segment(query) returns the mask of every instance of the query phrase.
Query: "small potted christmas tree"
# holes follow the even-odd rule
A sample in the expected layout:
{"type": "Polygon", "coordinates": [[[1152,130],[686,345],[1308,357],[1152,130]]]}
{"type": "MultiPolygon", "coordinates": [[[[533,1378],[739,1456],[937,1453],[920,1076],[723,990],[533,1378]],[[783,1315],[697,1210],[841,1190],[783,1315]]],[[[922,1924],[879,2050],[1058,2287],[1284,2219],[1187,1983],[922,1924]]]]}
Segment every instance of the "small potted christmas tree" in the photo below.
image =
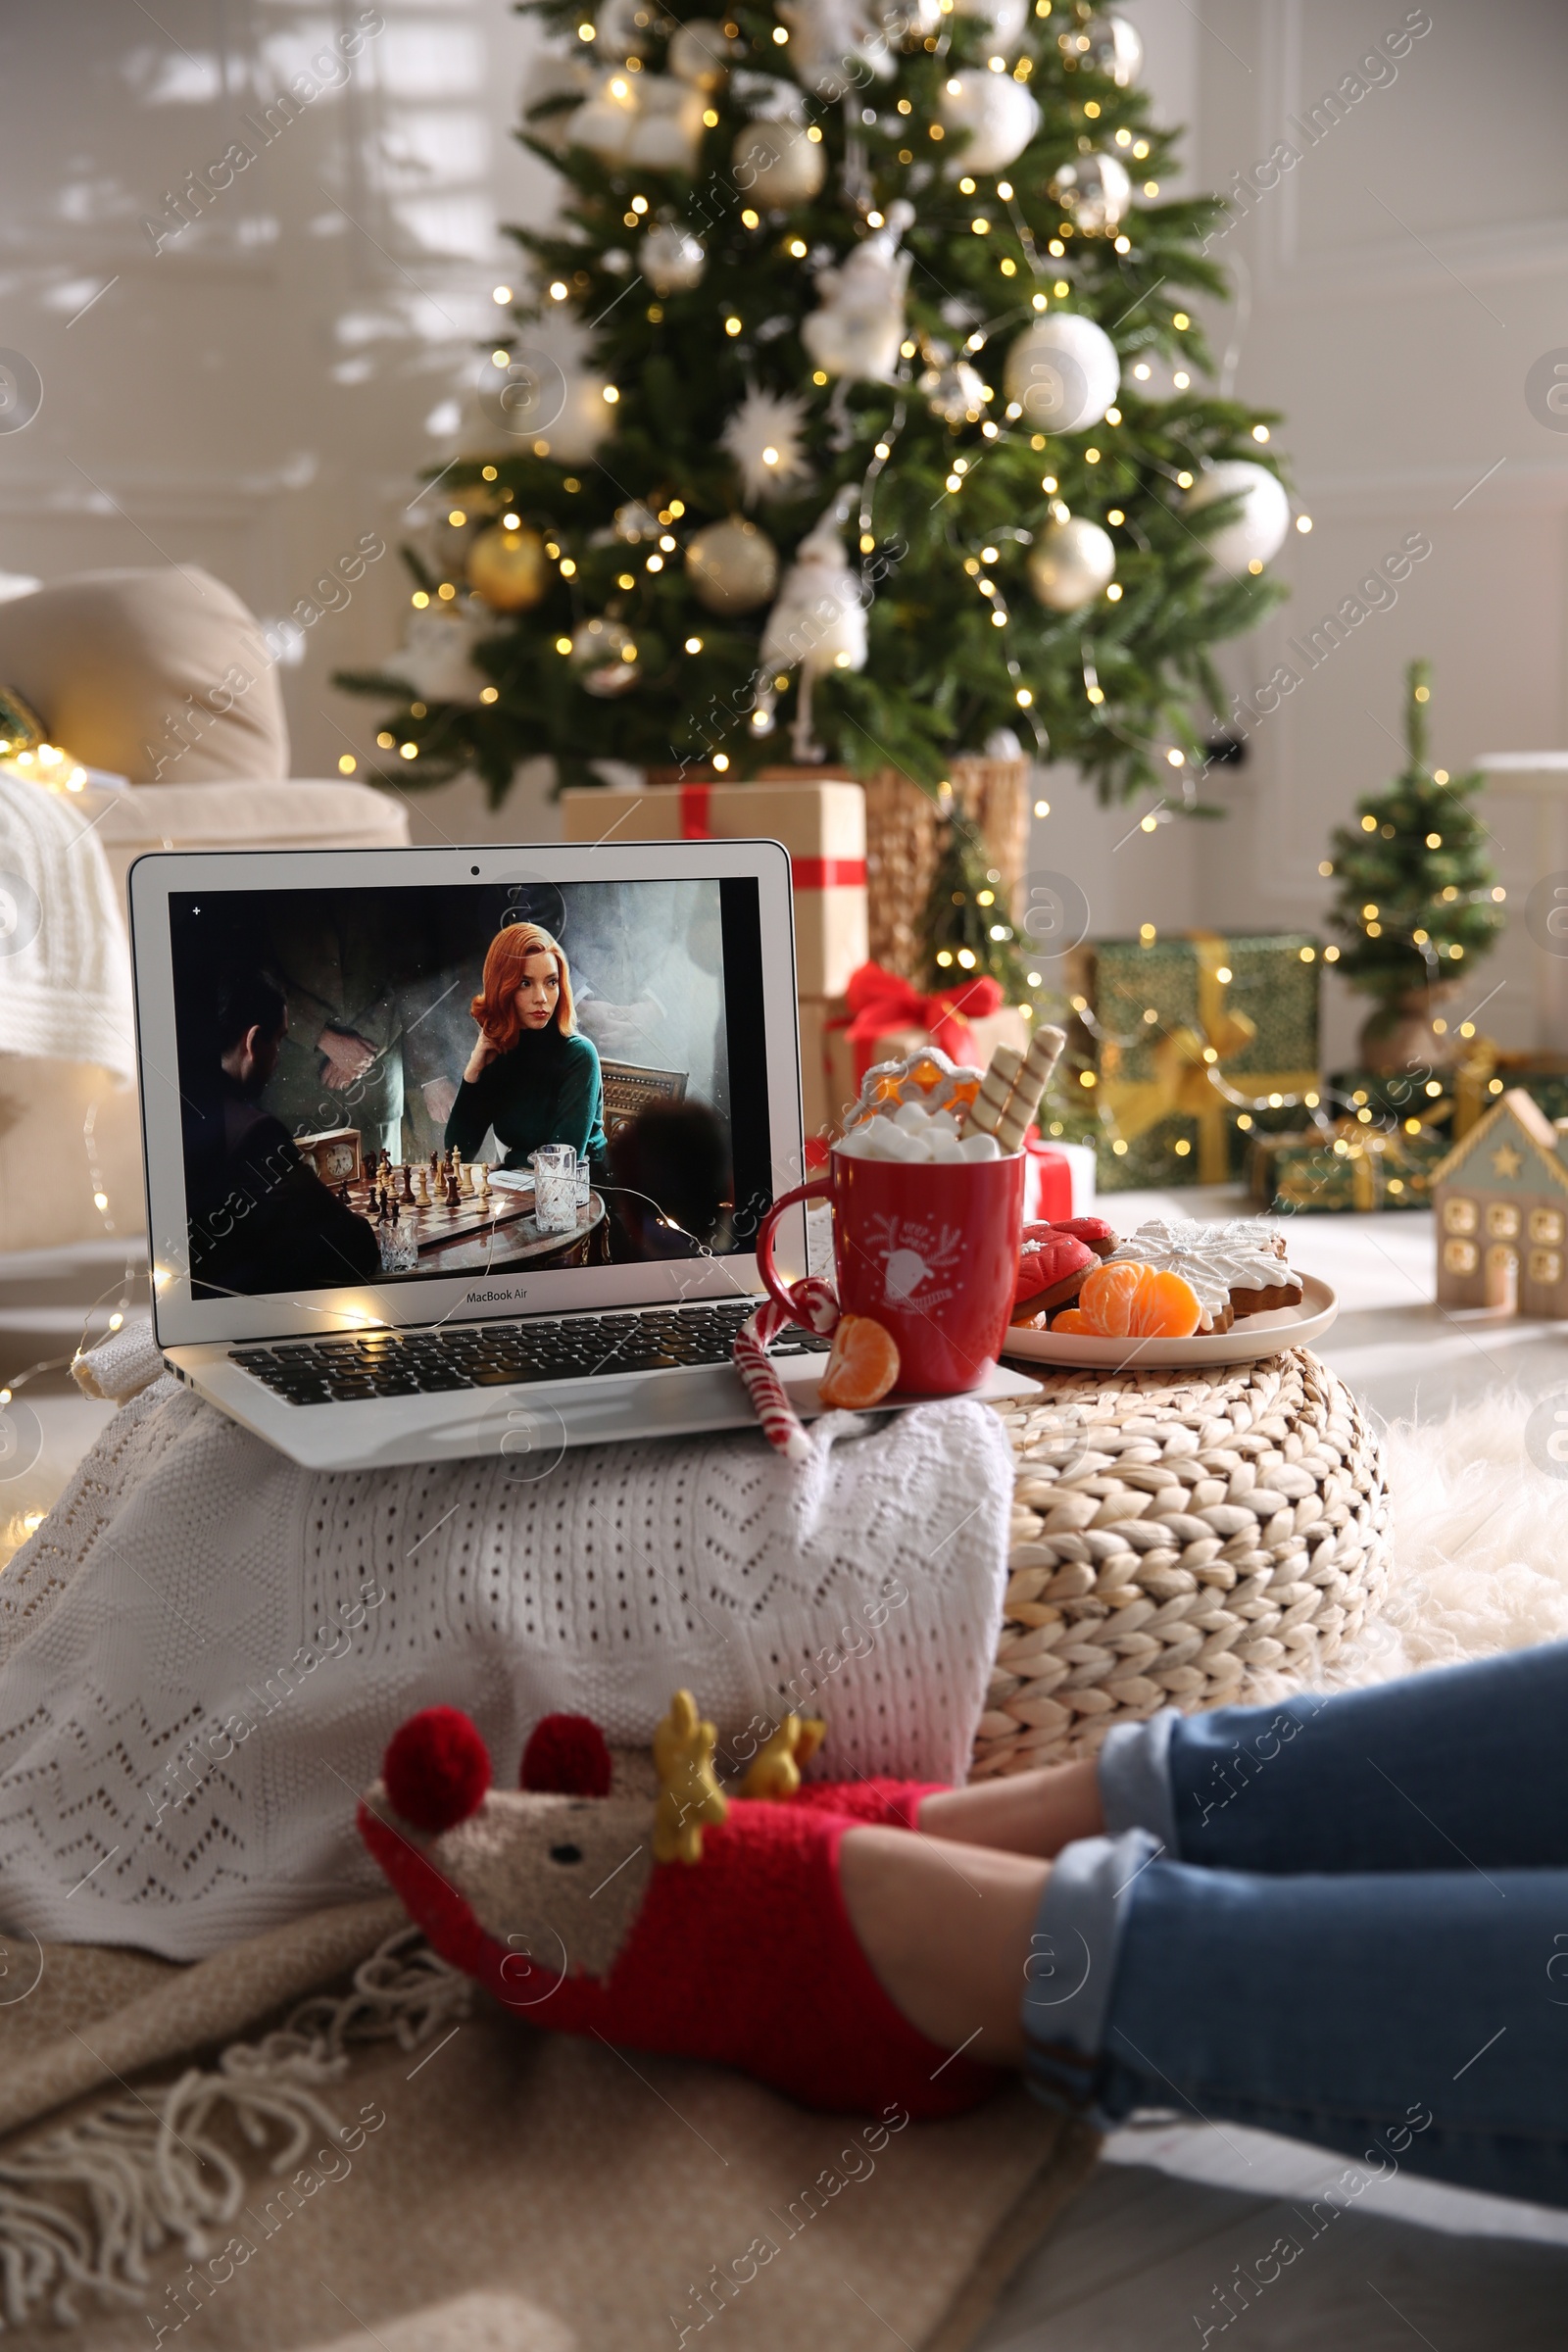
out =
{"type": "Polygon", "coordinates": [[[1491,949],[1503,924],[1503,893],[1485,852],[1486,829],[1471,805],[1484,780],[1479,770],[1456,778],[1428,764],[1429,662],[1416,660],[1406,669],[1406,766],[1387,789],[1359,802],[1356,826],[1337,828],[1320,872],[1340,882],[1331,920],[1348,943],[1340,957],[1339,970],[1375,1004],[1360,1034],[1360,1065],[1382,1076],[1421,1065],[1436,1069],[1451,1066],[1459,1054],[1459,1038],[1441,1014],[1471,978],[1475,963],[1491,949]]]}

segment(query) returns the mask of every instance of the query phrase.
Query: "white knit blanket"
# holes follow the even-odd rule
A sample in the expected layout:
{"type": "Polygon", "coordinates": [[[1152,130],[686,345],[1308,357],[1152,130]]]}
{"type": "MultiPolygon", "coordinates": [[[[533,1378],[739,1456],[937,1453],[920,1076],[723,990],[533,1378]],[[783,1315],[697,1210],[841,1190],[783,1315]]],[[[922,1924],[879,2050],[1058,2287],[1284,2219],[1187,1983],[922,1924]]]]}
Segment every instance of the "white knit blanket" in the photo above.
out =
{"type": "Polygon", "coordinates": [[[789,1705],[809,1704],[830,1723],[821,1772],[963,1778],[998,1639],[1013,1473],[1007,1437],[988,1408],[961,1400],[915,1408],[873,1433],[844,1414],[816,1423],[811,1461],[792,1470],[757,1433],[571,1450],[555,1465],[504,1459],[329,1476],[305,1471],[199,1400],[162,1369],[148,1334],[131,1330],[92,1353],[84,1383],[122,1405],[49,1516],[0,1578],[0,1921],[47,1939],[124,1943],[190,1960],[319,1906],[381,1888],[353,1829],[355,1805],[395,1727],[416,1708],[445,1701],[475,1717],[502,1784],[514,1782],[526,1733],[547,1710],[590,1713],[612,1741],[647,1742],[674,1688],[692,1688],[737,1761],[789,1705]]]}

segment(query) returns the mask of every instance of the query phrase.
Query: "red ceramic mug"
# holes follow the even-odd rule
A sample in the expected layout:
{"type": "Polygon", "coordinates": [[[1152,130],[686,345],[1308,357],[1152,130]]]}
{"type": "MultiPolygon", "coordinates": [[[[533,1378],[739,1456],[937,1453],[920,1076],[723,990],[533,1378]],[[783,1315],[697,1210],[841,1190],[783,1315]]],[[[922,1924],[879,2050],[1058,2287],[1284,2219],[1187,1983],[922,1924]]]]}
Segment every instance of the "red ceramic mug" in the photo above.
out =
{"type": "Polygon", "coordinates": [[[830,1174],[794,1189],[774,1201],[760,1227],[756,1257],[769,1296],[794,1315],[794,1306],[774,1265],[773,1235],[780,1216],[796,1202],[821,1198],[831,1200],[837,1293],[843,1312],[871,1317],[889,1331],[900,1350],[899,1394],[954,1396],[979,1387],[1003,1349],[1017,1281],[1025,1174],[1024,1152],[974,1162],[893,1162],[833,1153],[830,1174]]]}

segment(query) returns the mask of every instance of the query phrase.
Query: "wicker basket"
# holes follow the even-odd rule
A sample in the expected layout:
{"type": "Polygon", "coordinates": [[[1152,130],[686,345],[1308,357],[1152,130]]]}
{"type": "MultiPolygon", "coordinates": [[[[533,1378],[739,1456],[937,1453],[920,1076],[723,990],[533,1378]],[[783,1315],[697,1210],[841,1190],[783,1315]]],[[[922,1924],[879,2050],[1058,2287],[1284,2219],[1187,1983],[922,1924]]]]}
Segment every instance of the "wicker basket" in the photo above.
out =
{"type": "MultiPolygon", "coordinates": [[[[938,800],[890,767],[865,782],[869,954],[873,960],[906,977],[914,977],[923,959],[923,917],[940,849],[945,818],[938,800]]],[[[1004,903],[1014,911],[1026,860],[1029,820],[1029,765],[1025,760],[963,756],[952,761],[953,800],[983,837],[1000,879],[998,888],[1004,903]]]]}
{"type": "Polygon", "coordinates": [[[1307,1350],[1294,1350],[1213,1379],[1183,1373],[1105,1376],[1048,1371],[1044,1397],[1003,1413],[1018,1455],[1008,1582],[996,1671],[978,1731],[972,1778],[977,1780],[1092,1753],[1114,1722],[1143,1719],[1168,1703],[1189,1712],[1222,1703],[1265,1703],[1308,1683],[1379,1603],[1387,1575],[1389,1507],[1378,1442],[1347,1387],[1307,1350]]]}

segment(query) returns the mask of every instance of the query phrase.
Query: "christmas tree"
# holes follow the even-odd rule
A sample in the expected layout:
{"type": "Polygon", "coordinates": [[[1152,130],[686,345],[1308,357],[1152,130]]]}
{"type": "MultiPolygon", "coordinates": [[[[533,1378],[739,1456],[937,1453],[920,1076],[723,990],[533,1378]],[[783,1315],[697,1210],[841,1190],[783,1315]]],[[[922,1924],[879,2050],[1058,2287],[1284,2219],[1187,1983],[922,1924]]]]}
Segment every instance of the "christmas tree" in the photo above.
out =
{"type": "Polygon", "coordinates": [[[950,817],[930,888],[922,928],[927,959],[923,982],[931,990],[947,990],[980,974],[996,979],[1005,998],[1015,1001],[1028,997],[1028,985],[997,867],[987,865],[988,850],[971,825],[956,810],[950,817]]]}
{"type": "Polygon", "coordinates": [[[1417,659],[1406,666],[1405,767],[1386,790],[1359,802],[1356,826],[1337,828],[1319,873],[1339,880],[1332,920],[1348,944],[1339,957],[1339,970],[1376,1004],[1362,1033],[1362,1059],[1370,1071],[1399,1066],[1411,1049],[1440,1063],[1452,1059],[1454,1045],[1445,1022],[1431,1041],[1432,1016],[1460,987],[1502,930],[1504,892],[1485,852],[1486,829],[1471,805],[1484,780],[1479,770],[1456,778],[1428,764],[1430,663],[1417,659]]]}
{"type": "Polygon", "coordinates": [[[409,644],[378,672],[340,682],[401,701],[378,738],[402,786],[477,769],[499,802],[524,757],[553,755],[561,782],[593,782],[601,759],[747,775],[790,756],[941,784],[954,757],[1013,730],[1029,753],[1074,760],[1107,800],[1152,790],[1196,805],[1195,757],[1221,699],[1208,648],[1253,623],[1281,589],[1262,571],[1289,525],[1287,495],[1264,454],[1270,418],[1203,387],[1212,363],[1186,302],[1226,286],[1204,247],[1224,213],[1217,198],[1161,199],[1176,146],[1137,85],[1141,44],[1127,22],[1067,0],[790,1],[680,25],[650,0],[604,0],[595,17],[564,0],[524,0],[560,38],[528,103],[522,139],[561,174],[560,225],[515,232],[532,285],[485,362],[490,439],[439,476],[449,520],[409,557],[415,581],[409,644]],[[583,357],[564,373],[541,352],[540,320],[577,320],[583,357]]]}

